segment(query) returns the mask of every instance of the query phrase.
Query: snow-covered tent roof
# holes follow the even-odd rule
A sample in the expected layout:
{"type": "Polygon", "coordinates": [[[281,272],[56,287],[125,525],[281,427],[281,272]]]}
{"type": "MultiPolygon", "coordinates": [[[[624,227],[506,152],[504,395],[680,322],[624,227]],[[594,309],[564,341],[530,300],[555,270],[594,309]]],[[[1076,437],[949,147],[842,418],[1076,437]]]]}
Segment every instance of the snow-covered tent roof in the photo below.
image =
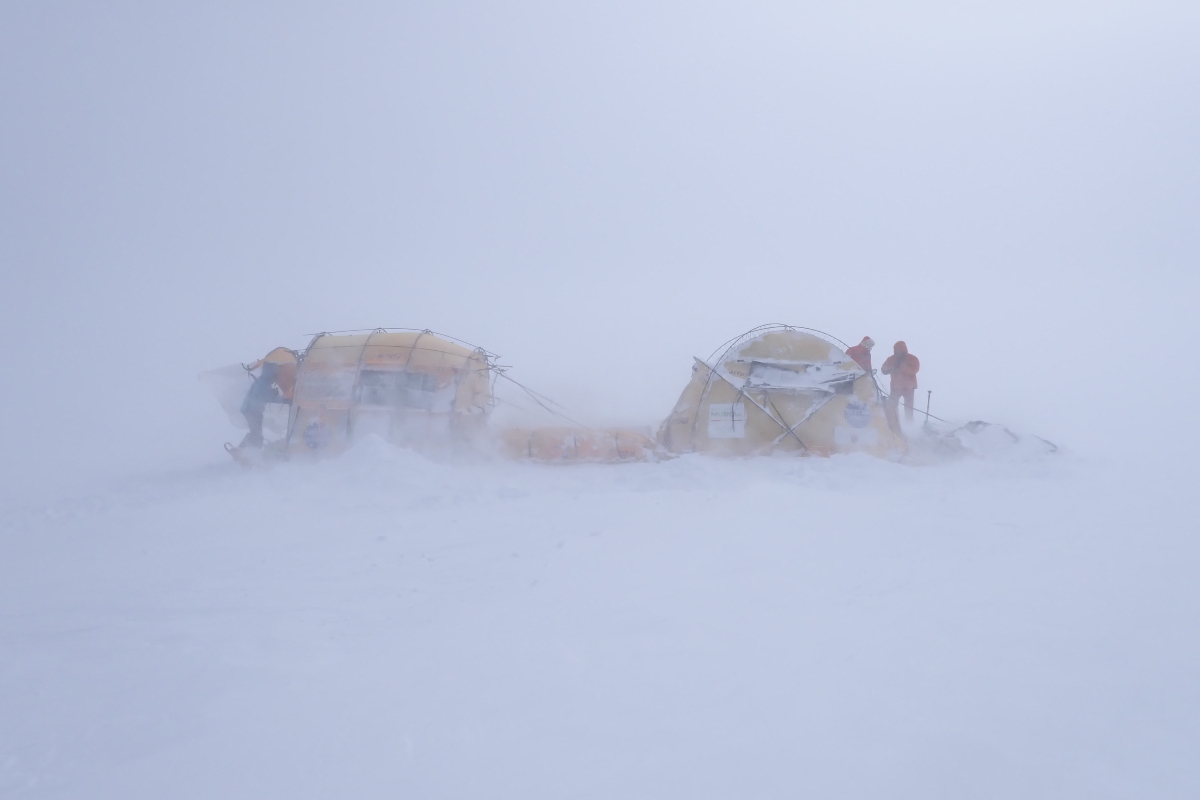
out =
{"type": "Polygon", "coordinates": [[[845,343],[819,331],[783,325],[766,325],[752,330],[719,347],[707,360],[696,358],[691,379],[669,417],[660,425],[658,445],[672,452],[709,452],[731,455],[761,454],[779,450],[814,455],[859,451],[884,456],[903,449],[903,442],[888,430],[875,380],[847,355],[845,343]]]}

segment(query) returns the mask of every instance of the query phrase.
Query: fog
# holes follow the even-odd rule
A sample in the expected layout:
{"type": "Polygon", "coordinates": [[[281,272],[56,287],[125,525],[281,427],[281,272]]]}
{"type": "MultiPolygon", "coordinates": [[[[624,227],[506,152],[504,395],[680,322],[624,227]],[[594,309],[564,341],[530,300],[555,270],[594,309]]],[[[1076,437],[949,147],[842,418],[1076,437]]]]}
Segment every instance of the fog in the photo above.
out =
{"type": "Polygon", "coordinates": [[[1195,797],[1199,667],[1194,408],[1200,242],[1200,4],[1183,2],[534,3],[114,3],[0,3],[0,310],[6,345],[0,404],[0,650],[0,791],[23,797],[649,796],[1195,797]],[[861,458],[716,460],[697,456],[636,465],[445,465],[371,442],[337,461],[242,471],[221,450],[241,436],[196,378],[202,371],[306,345],[314,332],[381,327],[429,328],[497,352],[511,374],[589,424],[657,425],[673,407],[697,357],[764,322],[812,327],[852,343],[872,335],[878,361],[901,339],[921,361],[919,401],[950,421],[988,420],[1059,443],[1058,456],[919,467],[861,458]]]}
{"type": "Polygon", "coordinates": [[[3,399],[7,483],[39,486],[78,473],[204,460],[230,432],[194,377],[203,368],[256,358],[278,343],[300,348],[313,331],[382,326],[433,328],[497,351],[520,377],[590,420],[656,423],[671,407],[696,355],[763,321],[812,326],[846,339],[906,340],[921,359],[937,414],[1004,421],[1080,447],[1144,447],[1151,430],[1181,437],[1178,402],[1196,384],[1179,357],[1197,328],[1187,312],[1196,294],[1200,59],[1194,49],[1200,15],[1193,4],[845,4],[841,6],[646,4],[369,5],[216,4],[190,9],[121,4],[8,4],[0,14],[3,313],[11,346],[3,399]]]}

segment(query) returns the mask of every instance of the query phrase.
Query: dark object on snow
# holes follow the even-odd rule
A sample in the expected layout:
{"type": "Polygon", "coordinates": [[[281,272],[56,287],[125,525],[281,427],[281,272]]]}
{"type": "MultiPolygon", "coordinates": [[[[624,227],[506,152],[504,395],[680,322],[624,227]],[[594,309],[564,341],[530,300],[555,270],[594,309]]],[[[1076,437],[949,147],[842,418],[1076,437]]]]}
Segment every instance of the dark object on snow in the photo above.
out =
{"type": "Polygon", "coordinates": [[[1014,443],[1019,441],[1020,437],[1005,427],[982,421],[975,420],[967,423],[961,427],[971,433],[978,433],[989,427],[1000,427],[1002,430],[1014,443]]]}
{"type": "MultiPolygon", "coordinates": [[[[964,430],[972,434],[980,434],[989,429],[997,428],[1011,440],[1015,444],[1021,441],[1021,437],[1002,425],[976,420],[967,423],[957,430],[964,430]]],[[[1041,437],[1034,435],[1028,437],[1038,441],[1045,445],[1050,453],[1057,453],[1059,449],[1057,445],[1041,437]]]]}
{"type": "Polygon", "coordinates": [[[263,443],[262,429],[265,406],[269,403],[278,403],[287,402],[275,384],[279,375],[280,365],[273,362],[264,362],[260,374],[255,378],[244,399],[240,410],[247,420],[249,431],[238,447],[262,447],[263,443]]]}

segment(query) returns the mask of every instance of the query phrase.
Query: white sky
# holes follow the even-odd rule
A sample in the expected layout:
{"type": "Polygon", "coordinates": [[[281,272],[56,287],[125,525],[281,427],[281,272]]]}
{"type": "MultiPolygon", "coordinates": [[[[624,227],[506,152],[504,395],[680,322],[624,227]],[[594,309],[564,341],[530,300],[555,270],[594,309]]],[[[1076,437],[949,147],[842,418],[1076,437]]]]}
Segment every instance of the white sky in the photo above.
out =
{"type": "Polygon", "coordinates": [[[885,351],[899,337],[921,358],[935,413],[1003,421],[1085,451],[1196,443],[1189,412],[1197,382],[1184,354],[1194,350],[1200,199],[1200,5],[1183,3],[919,3],[761,4],[515,3],[498,4],[208,4],[203,8],[155,4],[9,3],[0,8],[0,303],[9,354],[0,396],[6,487],[16,493],[81,475],[213,458],[231,432],[195,378],[199,370],[257,357],[278,344],[302,347],[310,331],[385,325],[434,328],[502,353],[517,375],[592,420],[655,423],[670,410],[696,356],[760,322],[786,322],[823,329],[851,342],[870,333],[885,351]]]}

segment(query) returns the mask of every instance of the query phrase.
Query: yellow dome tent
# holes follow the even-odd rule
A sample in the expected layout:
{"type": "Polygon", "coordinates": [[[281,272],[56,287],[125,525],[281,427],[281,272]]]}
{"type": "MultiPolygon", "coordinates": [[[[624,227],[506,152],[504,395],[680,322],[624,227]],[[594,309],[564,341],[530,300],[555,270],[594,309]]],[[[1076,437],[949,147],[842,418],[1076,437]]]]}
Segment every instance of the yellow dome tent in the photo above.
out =
{"type": "Polygon", "coordinates": [[[766,454],[778,451],[825,456],[835,453],[863,452],[882,457],[903,453],[905,443],[888,429],[876,381],[845,353],[846,344],[818,331],[782,325],[767,325],[752,330],[724,345],[706,361],[696,358],[692,377],[670,415],[662,424],[657,434],[658,446],[672,453],[698,452],[742,456],[766,454]]]}
{"type": "Polygon", "coordinates": [[[379,329],[366,333],[316,334],[299,361],[286,442],[288,453],[339,450],[371,433],[398,445],[436,448],[471,439],[484,428],[492,405],[491,377],[494,355],[426,331],[379,329]]]}

